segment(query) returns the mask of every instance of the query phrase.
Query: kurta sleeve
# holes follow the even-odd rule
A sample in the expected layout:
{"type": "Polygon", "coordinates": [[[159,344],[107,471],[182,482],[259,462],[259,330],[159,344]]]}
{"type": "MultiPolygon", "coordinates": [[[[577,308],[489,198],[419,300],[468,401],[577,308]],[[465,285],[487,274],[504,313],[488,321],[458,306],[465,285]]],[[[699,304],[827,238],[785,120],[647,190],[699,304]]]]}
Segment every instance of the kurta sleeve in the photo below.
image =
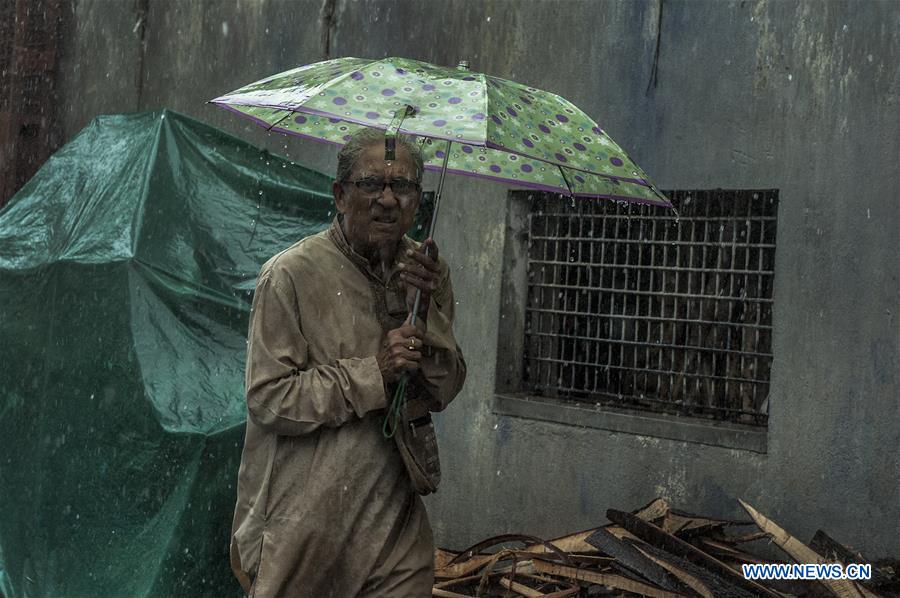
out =
{"type": "Polygon", "coordinates": [[[446,263],[442,263],[443,274],[437,291],[432,295],[428,313],[427,328],[424,341],[426,349],[420,364],[418,375],[420,384],[426,391],[426,401],[431,411],[442,411],[452,401],[462,388],[466,374],[466,364],[461,350],[455,339],[452,326],[455,312],[455,304],[449,270],[446,263]]]}
{"type": "Polygon", "coordinates": [[[260,275],[251,311],[246,368],[246,395],[250,419],[257,425],[281,435],[301,435],[311,433],[321,426],[336,427],[355,417],[361,417],[371,411],[387,407],[382,377],[375,357],[337,359],[332,364],[310,367],[308,361],[308,344],[300,328],[299,308],[292,285],[285,281],[269,265],[260,275]]]}

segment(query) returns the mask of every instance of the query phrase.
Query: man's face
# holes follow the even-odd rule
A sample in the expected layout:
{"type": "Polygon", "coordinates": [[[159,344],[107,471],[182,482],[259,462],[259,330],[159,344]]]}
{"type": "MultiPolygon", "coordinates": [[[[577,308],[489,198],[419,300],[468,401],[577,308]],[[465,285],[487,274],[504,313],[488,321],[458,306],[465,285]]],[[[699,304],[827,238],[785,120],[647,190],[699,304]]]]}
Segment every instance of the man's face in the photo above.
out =
{"type": "Polygon", "coordinates": [[[378,247],[396,244],[412,225],[420,198],[420,190],[416,188],[405,193],[398,193],[393,188],[386,186],[387,182],[403,180],[417,182],[415,163],[406,148],[398,145],[395,160],[385,161],[384,141],[373,143],[360,154],[347,181],[334,183],[333,192],[337,209],[343,215],[345,236],[352,247],[358,252],[365,252],[378,247]],[[365,181],[381,189],[368,191],[355,185],[354,181],[365,181]]]}

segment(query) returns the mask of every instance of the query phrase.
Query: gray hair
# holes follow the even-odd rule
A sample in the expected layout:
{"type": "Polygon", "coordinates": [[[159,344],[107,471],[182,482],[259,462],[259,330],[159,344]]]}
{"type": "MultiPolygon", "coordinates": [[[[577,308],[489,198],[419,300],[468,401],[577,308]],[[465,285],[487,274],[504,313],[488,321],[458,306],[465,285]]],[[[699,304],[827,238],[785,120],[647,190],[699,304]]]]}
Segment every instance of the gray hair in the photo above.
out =
{"type": "MultiPolygon", "coordinates": [[[[355,133],[339,152],[336,179],[340,184],[348,180],[354,166],[360,155],[374,143],[379,142],[384,143],[385,132],[379,129],[365,127],[355,133]]],[[[421,147],[412,136],[397,134],[396,139],[396,146],[406,148],[413,160],[416,170],[416,182],[421,182],[424,166],[424,159],[421,147]]]]}

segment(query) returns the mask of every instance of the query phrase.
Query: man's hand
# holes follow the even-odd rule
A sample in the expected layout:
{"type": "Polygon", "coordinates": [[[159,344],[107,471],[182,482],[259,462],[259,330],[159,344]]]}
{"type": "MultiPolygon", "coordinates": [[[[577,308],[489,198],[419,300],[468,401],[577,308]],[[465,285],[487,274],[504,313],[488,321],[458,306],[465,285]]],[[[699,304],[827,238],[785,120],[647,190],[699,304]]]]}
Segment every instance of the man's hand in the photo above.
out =
{"type": "Polygon", "coordinates": [[[400,278],[406,288],[406,298],[408,310],[412,311],[414,305],[416,290],[421,290],[420,310],[417,318],[424,320],[420,323],[424,326],[431,296],[437,290],[440,279],[440,273],[438,265],[438,249],[433,239],[429,238],[416,251],[408,250],[399,265],[400,271],[400,278]]]}
{"type": "Polygon", "coordinates": [[[411,316],[408,316],[405,322],[398,328],[388,331],[383,339],[381,348],[376,358],[383,380],[387,383],[397,382],[404,372],[417,370],[422,356],[423,339],[424,333],[411,323],[411,316]]]}

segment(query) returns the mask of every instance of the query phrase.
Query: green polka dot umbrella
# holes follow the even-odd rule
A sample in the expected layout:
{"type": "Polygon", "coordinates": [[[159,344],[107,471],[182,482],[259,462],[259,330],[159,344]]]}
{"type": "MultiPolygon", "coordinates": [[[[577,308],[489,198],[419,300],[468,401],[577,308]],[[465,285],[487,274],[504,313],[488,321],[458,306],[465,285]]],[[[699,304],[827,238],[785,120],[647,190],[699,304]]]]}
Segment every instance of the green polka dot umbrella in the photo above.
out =
{"type": "Polygon", "coordinates": [[[343,145],[362,126],[418,136],[425,152],[426,168],[490,179],[511,185],[586,198],[600,198],[672,207],[667,198],[651,183],[645,173],[599,125],[571,103],[555,94],[459,67],[449,68],[403,58],[368,59],[340,58],[304,66],[263,79],[215,99],[211,102],[250,118],[269,130],[343,145]]]}

